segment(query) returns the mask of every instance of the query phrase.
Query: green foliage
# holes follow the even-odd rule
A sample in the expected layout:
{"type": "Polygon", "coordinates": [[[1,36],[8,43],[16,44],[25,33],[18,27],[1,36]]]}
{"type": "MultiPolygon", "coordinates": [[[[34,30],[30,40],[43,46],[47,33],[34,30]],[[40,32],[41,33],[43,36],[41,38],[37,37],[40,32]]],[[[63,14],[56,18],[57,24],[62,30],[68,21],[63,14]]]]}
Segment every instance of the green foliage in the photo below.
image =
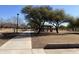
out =
{"type": "Polygon", "coordinates": [[[64,10],[60,9],[56,9],[54,10],[49,6],[25,6],[21,11],[25,16],[26,19],[28,19],[29,23],[28,23],[31,27],[33,30],[40,32],[42,28],[43,27],[45,22],[49,22],[50,23],[54,26],[55,26],[57,34],[58,32],[59,25],[60,25],[65,22],[69,22],[69,23],[68,27],[71,28],[79,27],[79,19],[78,17],[75,21],[75,18],[71,16],[66,14],[64,10]],[[76,22],[76,20],[77,20],[77,21],[76,22]]]}
{"type": "Polygon", "coordinates": [[[73,29],[71,30],[76,31],[77,28],[79,28],[79,18],[76,18],[76,19],[72,17],[69,22],[68,26],[66,27],[73,29]]]}
{"type": "Polygon", "coordinates": [[[50,12],[50,14],[49,19],[50,17],[49,21],[50,19],[51,23],[55,23],[53,24],[56,28],[56,32],[58,33],[58,31],[59,25],[65,21],[66,14],[65,14],[64,10],[61,10],[57,9],[50,12]]]}
{"type": "Polygon", "coordinates": [[[38,6],[40,7],[36,6],[27,6],[23,8],[22,11],[22,12],[29,21],[29,25],[31,25],[31,29],[32,28],[36,30],[38,30],[44,25],[45,21],[49,20],[48,19],[49,10],[51,10],[51,7],[47,6],[38,6]]]}
{"type": "Polygon", "coordinates": [[[64,20],[65,16],[65,14],[64,10],[61,10],[57,9],[53,11],[54,13],[53,19],[56,19],[54,20],[59,21],[64,20]]]}
{"type": "Polygon", "coordinates": [[[63,30],[64,30],[68,27],[62,25],[59,27],[59,28],[63,30]]]}

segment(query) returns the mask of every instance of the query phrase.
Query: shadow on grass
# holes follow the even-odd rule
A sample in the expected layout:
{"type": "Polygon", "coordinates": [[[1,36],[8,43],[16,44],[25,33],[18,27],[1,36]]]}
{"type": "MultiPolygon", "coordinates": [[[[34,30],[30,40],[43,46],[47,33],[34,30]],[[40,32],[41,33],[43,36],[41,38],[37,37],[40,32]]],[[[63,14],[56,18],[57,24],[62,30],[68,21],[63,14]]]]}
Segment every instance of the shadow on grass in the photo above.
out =
{"type": "Polygon", "coordinates": [[[70,49],[75,48],[79,48],[79,44],[48,44],[43,48],[46,49],[70,49]]]}

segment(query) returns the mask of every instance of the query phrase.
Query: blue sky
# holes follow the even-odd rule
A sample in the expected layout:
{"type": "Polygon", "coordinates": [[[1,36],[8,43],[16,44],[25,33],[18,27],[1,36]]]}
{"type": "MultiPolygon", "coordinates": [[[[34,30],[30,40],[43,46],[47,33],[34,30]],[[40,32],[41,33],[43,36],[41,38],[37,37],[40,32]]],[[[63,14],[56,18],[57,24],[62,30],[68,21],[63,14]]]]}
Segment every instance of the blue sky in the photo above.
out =
{"type": "Polygon", "coordinates": [[[24,16],[21,12],[21,9],[25,6],[21,5],[0,5],[0,18],[3,18],[5,20],[13,18],[17,16],[17,13],[19,13],[19,18],[21,18],[20,23],[23,22],[24,22],[24,16]]]}
{"type": "MultiPolygon", "coordinates": [[[[0,17],[2,17],[6,18],[16,16],[17,13],[20,13],[20,17],[24,17],[23,16],[21,13],[21,9],[25,6],[21,5],[0,5],[0,17]]],[[[79,16],[79,6],[77,5],[51,5],[53,9],[64,9],[66,13],[76,17],[77,16],[79,16]]]]}
{"type": "Polygon", "coordinates": [[[71,15],[75,17],[79,17],[79,5],[56,5],[51,7],[53,7],[53,9],[63,9],[66,13],[71,15]]]}
{"type": "MultiPolygon", "coordinates": [[[[21,9],[25,6],[21,5],[0,5],[0,18],[8,19],[9,18],[16,16],[17,13],[21,14],[19,16],[23,21],[24,19],[24,15],[22,14],[21,13],[21,9]]],[[[79,15],[79,6],[77,5],[52,5],[50,6],[54,9],[64,9],[64,11],[68,14],[73,15],[71,16],[78,17],[79,15]]]]}
{"type": "Polygon", "coordinates": [[[0,17],[2,17],[6,18],[16,16],[17,13],[21,13],[21,8],[24,6],[16,5],[3,5],[1,6],[0,4],[0,17]]]}

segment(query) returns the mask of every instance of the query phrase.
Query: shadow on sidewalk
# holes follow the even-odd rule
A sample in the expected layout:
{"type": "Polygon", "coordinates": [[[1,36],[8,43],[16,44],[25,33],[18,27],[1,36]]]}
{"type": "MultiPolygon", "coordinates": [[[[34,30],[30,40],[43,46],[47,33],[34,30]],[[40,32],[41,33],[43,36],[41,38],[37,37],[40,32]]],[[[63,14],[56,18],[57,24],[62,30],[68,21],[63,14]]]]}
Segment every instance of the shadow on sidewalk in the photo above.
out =
{"type": "Polygon", "coordinates": [[[43,48],[46,49],[70,49],[75,48],[79,48],[79,44],[48,44],[43,48]]]}

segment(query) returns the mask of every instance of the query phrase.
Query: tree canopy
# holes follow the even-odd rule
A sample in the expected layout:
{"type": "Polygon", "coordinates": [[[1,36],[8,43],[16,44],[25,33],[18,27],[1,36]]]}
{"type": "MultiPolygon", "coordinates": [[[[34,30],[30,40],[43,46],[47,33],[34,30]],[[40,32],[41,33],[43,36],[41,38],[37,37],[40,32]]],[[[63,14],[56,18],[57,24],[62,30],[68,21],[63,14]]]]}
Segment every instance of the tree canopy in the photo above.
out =
{"type": "Polygon", "coordinates": [[[25,16],[25,18],[29,20],[29,24],[33,30],[37,31],[39,34],[40,32],[41,31],[43,27],[45,22],[49,22],[49,23],[53,25],[51,26],[55,26],[56,32],[56,33],[60,33],[58,31],[59,25],[65,22],[68,22],[73,25],[76,24],[74,25],[78,25],[79,24],[78,22],[77,24],[78,20],[75,24],[73,20],[74,18],[74,17],[67,15],[64,10],[60,9],[58,9],[52,10],[54,9],[49,6],[25,6],[21,11],[25,16]]]}
{"type": "Polygon", "coordinates": [[[28,18],[29,22],[29,23],[34,30],[38,30],[38,32],[40,32],[42,27],[43,27],[43,26],[46,20],[47,21],[48,20],[49,10],[51,10],[51,7],[47,6],[38,6],[40,7],[34,6],[27,6],[22,9],[22,13],[24,13],[27,20],[28,18]]]}

